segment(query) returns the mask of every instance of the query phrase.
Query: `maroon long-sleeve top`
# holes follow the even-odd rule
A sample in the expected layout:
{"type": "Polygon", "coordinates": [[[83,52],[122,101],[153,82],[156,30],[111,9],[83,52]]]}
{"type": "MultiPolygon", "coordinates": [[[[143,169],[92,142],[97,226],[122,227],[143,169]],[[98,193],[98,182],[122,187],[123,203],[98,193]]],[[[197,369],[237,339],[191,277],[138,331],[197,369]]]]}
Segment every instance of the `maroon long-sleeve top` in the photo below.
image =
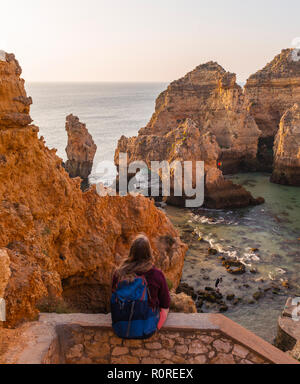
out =
{"type": "MultiPolygon", "coordinates": [[[[171,300],[168,285],[165,277],[162,271],[161,271],[154,266],[151,270],[143,274],[147,281],[150,293],[151,298],[149,298],[150,304],[153,308],[169,309],[171,300]]],[[[113,288],[117,288],[118,280],[115,274],[113,280],[113,288]]]]}

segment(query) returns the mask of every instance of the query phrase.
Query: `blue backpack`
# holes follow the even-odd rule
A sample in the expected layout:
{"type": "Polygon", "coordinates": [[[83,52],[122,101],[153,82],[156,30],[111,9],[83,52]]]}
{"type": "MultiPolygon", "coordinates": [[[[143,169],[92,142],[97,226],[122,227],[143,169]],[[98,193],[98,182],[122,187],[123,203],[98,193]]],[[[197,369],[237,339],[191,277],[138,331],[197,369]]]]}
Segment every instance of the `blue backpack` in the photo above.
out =
{"type": "Polygon", "coordinates": [[[111,300],[111,307],[113,328],[117,336],[124,339],[145,339],[149,338],[157,331],[160,315],[159,309],[152,309],[149,302],[150,295],[146,278],[142,276],[140,277],[136,277],[133,282],[123,281],[119,282],[116,288],[113,292],[111,300]]]}

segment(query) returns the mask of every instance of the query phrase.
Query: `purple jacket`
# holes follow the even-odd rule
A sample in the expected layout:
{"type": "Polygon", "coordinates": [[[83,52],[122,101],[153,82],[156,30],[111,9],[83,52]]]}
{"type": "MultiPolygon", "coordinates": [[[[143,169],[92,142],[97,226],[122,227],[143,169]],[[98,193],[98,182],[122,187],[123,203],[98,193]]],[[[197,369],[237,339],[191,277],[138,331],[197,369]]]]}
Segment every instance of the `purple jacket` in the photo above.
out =
{"type": "MultiPolygon", "coordinates": [[[[165,277],[162,271],[161,271],[154,266],[151,270],[144,274],[148,284],[151,297],[149,300],[151,307],[156,308],[165,309],[169,309],[171,300],[168,285],[165,277]]],[[[116,275],[113,278],[113,288],[116,288],[118,281],[116,275]]]]}

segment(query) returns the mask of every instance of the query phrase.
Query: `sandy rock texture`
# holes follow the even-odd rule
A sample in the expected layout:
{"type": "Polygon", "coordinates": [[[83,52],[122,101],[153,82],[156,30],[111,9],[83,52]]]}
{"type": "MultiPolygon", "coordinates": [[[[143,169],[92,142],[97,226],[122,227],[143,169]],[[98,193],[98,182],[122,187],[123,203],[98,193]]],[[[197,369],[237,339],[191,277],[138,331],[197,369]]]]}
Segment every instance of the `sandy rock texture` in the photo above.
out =
{"type": "Polygon", "coordinates": [[[0,269],[0,280],[5,290],[4,294],[7,304],[7,326],[12,327],[27,319],[35,319],[38,313],[37,303],[46,297],[63,298],[78,311],[91,312],[102,312],[108,309],[112,270],[127,256],[132,239],[138,234],[142,232],[149,236],[153,248],[157,266],[163,269],[175,286],[180,282],[186,247],[181,241],[178,234],[164,213],[156,208],[153,202],[141,196],[136,197],[99,197],[94,187],[84,194],[80,188],[80,179],[71,179],[62,166],[62,160],[56,155],[56,151],[47,149],[43,138],[38,139],[38,128],[31,124],[29,109],[32,100],[25,95],[24,82],[20,77],[21,69],[13,55],[6,55],[6,61],[0,61],[0,241],[1,255],[5,255],[5,265],[9,264],[10,275],[5,289],[8,273],[7,268],[0,269]]]}

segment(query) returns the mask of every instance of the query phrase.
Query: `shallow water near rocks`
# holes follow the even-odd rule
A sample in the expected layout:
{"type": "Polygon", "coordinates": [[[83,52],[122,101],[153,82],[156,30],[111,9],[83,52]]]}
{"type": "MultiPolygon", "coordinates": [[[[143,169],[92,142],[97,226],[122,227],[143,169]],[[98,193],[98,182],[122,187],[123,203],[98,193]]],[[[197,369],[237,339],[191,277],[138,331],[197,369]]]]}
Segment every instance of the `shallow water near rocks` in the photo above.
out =
{"type": "MultiPolygon", "coordinates": [[[[186,259],[182,281],[198,290],[207,287],[214,288],[216,279],[222,277],[223,281],[220,287],[221,292],[225,297],[230,294],[234,294],[236,298],[241,299],[238,305],[233,305],[231,301],[226,302],[229,308],[227,316],[268,341],[273,343],[277,329],[277,320],[284,307],[286,300],[289,296],[300,296],[300,192],[299,188],[276,185],[269,182],[270,175],[253,173],[237,175],[231,178],[234,182],[244,185],[255,197],[262,196],[267,200],[264,205],[237,210],[228,211],[202,210],[196,214],[190,211],[173,207],[166,207],[166,211],[171,220],[179,230],[183,238],[190,246],[186,259]],[[247,272],[242,275],[232,275],[228,273],[222,264],[221,256],[229,257],[235,257],[247,266],[247,272]],[[210,246],[218,250],[218,255],[209,255],[208,250],[210,246]],[[259,291],[262,297],[257,302],[252,296],[259,291]],[[285,287],[287,280],[290,288],[285,287]]],[[[218,308],[212,304],[202,306],[203,312],[217,312],[218,308]]]]}

